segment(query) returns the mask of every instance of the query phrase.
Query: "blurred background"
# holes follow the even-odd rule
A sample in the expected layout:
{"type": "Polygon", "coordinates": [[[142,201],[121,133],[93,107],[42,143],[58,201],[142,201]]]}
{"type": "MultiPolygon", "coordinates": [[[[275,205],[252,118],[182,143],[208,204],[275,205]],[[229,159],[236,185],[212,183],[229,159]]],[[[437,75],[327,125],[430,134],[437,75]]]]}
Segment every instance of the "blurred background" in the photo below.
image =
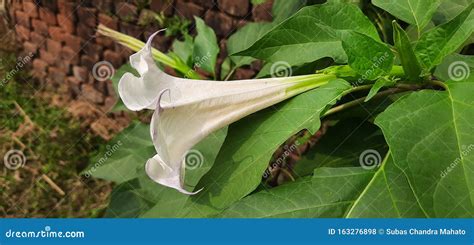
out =
{"type": "MultiPolygon", "coordinates": [[[[137,118],[147,121],[146,117],[128,112],[113,110],[117,99],[111,79],[118,68],[127,61],[132,51],[95,32],[99,23],[142,40],[146,39],[150,34],[162,28],[168,29],[154,40],[153,46],[164,52],[170,48],[174,40],[182,39],[186,33],[195,34],[193,16],[199,16],[215,31],[221,49],[217,64],[217,74],[226,55],[226,43],[229,36],[248,22],[272,22],[272,0],[138,0],[131,1],[93,0],[74,1],[60,0],[15,0],[0,2],[0,156],[2,163],[0,170],[0,217],[101,217],[108,204],[112,187],[112,183],[91,178],[86,181],[79,175],[89,164],[94,156],[104,148],[112,137],[129,125],[132,119],[137,118]]],[[[258,61],[235,70],[229,75],[231,79],[253,78],[262,66],[258,61]]]]}

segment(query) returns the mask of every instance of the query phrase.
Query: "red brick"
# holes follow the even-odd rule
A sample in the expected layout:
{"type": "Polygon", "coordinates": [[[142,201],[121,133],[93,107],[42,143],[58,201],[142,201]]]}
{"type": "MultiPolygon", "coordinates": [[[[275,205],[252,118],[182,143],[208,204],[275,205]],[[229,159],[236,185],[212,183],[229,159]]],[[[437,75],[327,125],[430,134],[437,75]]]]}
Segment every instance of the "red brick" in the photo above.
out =
{"type": "Polygon", "coordinates": [[[104,99],[104,96],[91,85],[89,84],[82,84],[81,88],[82,92],[81,94],[83,98],[84,98],[90,102],[95,104],[99,104],[103,103],[104,99]]]}
{"type": "Polygon", "coordinates": [[[97,18],[96,16],[97,10],[93,8],[79,7],[77,11],[78,19],[79,19],[81,23],[83,23],[88,26],[94,28],[96,28],[97,24],[97,18]]]}
{"type": "Polygon", "coordinates": [[[44,72],[46,72],[48,65],[48,63],[40,59],[34,59],[33,62],[33,69],[37,71],[44,72]]]}
{"type": "Polygon", "coordinates": [[[46,46],[47,47],[47,51],[51,53],[56,56],[59,56],[61,51],[61,43],[57,41],[51,39],[47,39],[46,46]]]}
{"type": "Polygon", "coordinates": [[[73,69],[72,67],[74,78],[77,79],[78,81],[82,81],[86,82],[89,76],[89,72],[88,71],[85,67],[77,66],[73,66],[73,69]]]}
{"type": "Polygon", "coordinates": [[[70,90],[74,97],[75,96],[79,95],[81,91],[80,90],[80,86],[81,82],[74,77],[70,76],[71,77],[67,77],[66,81],[68,86],[70,89],[70,90]]]}
{"type": "MultiPolygon", "coordinates": [[[[174,8],[173,5],[173,0],[151,0],[150,3],[150,8],[151,10],[156,12],[159,13],[164,12],[162,13],[166,16],[171,16],[173,13],[174,8]]],[[[208,0],[204,0],[206,1],[208,0]]]]}
{"type": "Polygon", "coordinates": [[[45,47],[46,43],[46,38],[43,36],[35,32],[31,32],[30,37],[30,41],[35,44],[39,47],[41,48],[45,47]]]}
{"type": "Polygon", "coordinates": [[[42,60],[38,59],[34,59],[33,62],[33,66],[32,75],[37,78],[40,79],[42,79],[46,77],[47,75],[47,71],[48,63],[42,60]]]}
{"type": "Polygon", "coordinates": [[[56,25],[57,23],[56,16],[53,12],[48,9],[44,8],[39,8],[39,13],[40,19],[41,19],[49,25],[56,25]]]}
{"type": "Polygon", "coordinates": [[[29,15],[21,11],[16,11],[15,14],[16,23],[24,26],[29,28],[30,26],[31,28],[30,19],[29,15]]]}
{"type": "Polygon", "coordinates": [[[100,13],[98,16],[99,23],[104,25],[105,26],[115,30],[118,30],[118,21],[116,17],[114,17],[104,14],[100,13]]]}
{"type": "Polygon", "coordinates": [[[194,16],[202,16],[204,13],[204,8],[191,2],[186,2],[183,0],[178,0],[176,4],[176,8],[177,10],[176,12],[179,16],[192,20],[194,19],[194,16]]]}
{"type": "Polygon", "coordinates": [[[66,34],[65,37],[65,45],[70,47],[73,50],[78,53],[80,52],[82,48],[82,44],[83,42],[81,38],[70,34],[66,34]]]}
{"type": "Polygon", "coordinates": [[[56,84],[61,84],[66,82],[66,74],[58,68],[56,67],[50,67],[52,66],[48,67],[48,75],[51,80],[56,84]]]}
{"type": "Polygon", "coordinates": [[[75,65],[79,64],[79,55],[73,50],[69,47],[66,46],[62,48],[60,58],[65,60],[66,61],[71,63],[69,64],[75,65]]]}
{"type": "Polygon", "coordinates": [[[67,16],[73,16],[75,8],[75,3],[73,2],[69,2],[65,0],[61,0],[57,2],[59,13],[63,14],[67,16]]]}
{"type": "Polygon", "coordinates": [[[21,41],[25,41],[30,39],[30,30],[27,28],[21,25],[16,25],[15,28],[16,33],[19,40],[21,41]]]}
{"type": "Polygon", "coordinates": [[[218,4],[216,2],[215,0],[193,0],[192,2],[196,3],[198,5],[203,7],[207,9],[211,9],[218,4]]]}
{"type": "Polygon", "coordinates": [[[213,28],[217,35],[221,37],[223,37],[229,35],[233,30],[234,20],[230,17],[224,14],[224,13],[213,11],[209,11],[206,13],[205,20],[206,24],[213,28]]]}
{"type": "Polygon", "coordinates": [[[87,42],[83,47],[83,49],[84,53],[89,54],[102,54],[103,50],[103,48],[102,46],[92,42],[87,42]]]}
{"type": "Polygon", "coordinates": [[[138,26],[123,22],[121,22],[120,25],[120,32],[124,33],[130,36],[134,37],[138,39],[142,39],[142,35],[144,31],[143,28],[142,28],[138,26]]]}
{"type": "Polygon", "coordinates": [[[116,14],[120,19],[124,21],[133,22],[137,20],[137,7],[129,3],[123,2],[116,2],[115,7],[116,14]]]}
{"type": "Polygon", "coordinates": [[[52,54],[53,53],[48,52],[45,50],[41,49],[40,52],[40,58],[49,64],[49,65],[53,65],[57,62],[59,57],[52,54]]]}
{"type": "Polygon", "coordinates": [[[249,11],[249,9],[250,5],[249,0],[218,0],[219,9],[220,9],[231,15],[239,17],[243,17],[246,16],[249,11]]]}
{"type": "Polygon", "coordinates": [[[44,35],[48,35],[48,26],[46,22],[37,19],[33,19],[32,22],[33,29],[40,34],[44,35]]]}
{"type": "Polygon", "coordinates": [[[63,72],[67,74],[71,74],[71,65],[69,61],[64,60],[60,60],[60,62],[57,62],[56,65],[58,68],[59,69],[63,72]]]}
{"type": "Polygon", "coordinates": [[[77,26],[77,35],[85,40],[89,40],[93,37],[95,33],[95,29],[85,25],[86,24],[79,23],[77,26]]]}
{"type": "Polygon", "coordinates": [[[112,46],[113,44],[114,46],[114,41],[111,39],[107,37],[102,36],[98,36],[97,38],[96,36],[96,40],[95,38],[97,44],[102,45],[108,47],[112,46]]]}
{"type": "Polygon", "coordinates": [[[93,6],[101,12],[104,13],[112,13],[113,11],[113,0],[102,0],[98,1],[91,1],[93,6]]]}
{"type": "Polygon", "coordinates": [[[98,58],[96,57],[91,56],[87,55],[82,55],[80,59],[81,63],[81,65],[88,69],[88,70],[92,71],[92,70],[94,66],[98,61],[98,58]]]}
{"type": "Polygon", "coordinates": [[[49,35],[51,38],[52,39],[59,42],[64,42],[65,38],[65,32],[63,28],[52,26],[54,27],[49,27],[48,30],[49,35]]]}
{"type": "Polygon", "coordinates": [[[37,18],[38,16],[38,6],[34,3],[31,1],[23,1],[23,8],[24,12],[30,16],[32,18],[37,18]]]}
{"type": "Polygon", "coordinates": [[[104,61],[105,60],[109,62],[114,66],[112,67],[120,67],[122,64],[122,58],[120,54],[111,50],[107,50],[103,53],[104,57],[104,61]]]}
{"type": "Polygon", "coordinates": [[[57,16],[58,24],[61,28],[63,28],[66,33],[68,33],[73,34],[75,31],[74,17],[69,17],[66,15],[62,14],[58,14],[57,16]]]}
{"type": "Polygon", "coordinates": [[[29,42],[24,42],[23,45],[24,50],[26,53],[30,53],[35,54],[37,53],[38,47],[36,44],[29,42]]]}

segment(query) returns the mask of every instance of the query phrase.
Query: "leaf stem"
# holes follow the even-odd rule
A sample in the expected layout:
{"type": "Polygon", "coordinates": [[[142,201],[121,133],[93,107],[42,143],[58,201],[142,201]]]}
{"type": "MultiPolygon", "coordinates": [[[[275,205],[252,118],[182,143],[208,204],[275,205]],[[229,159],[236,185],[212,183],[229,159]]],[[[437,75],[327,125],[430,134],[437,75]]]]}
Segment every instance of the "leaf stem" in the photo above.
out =
{"type": "MultiPolygon", "coordinates": [[[[344,110],[364,103],[366,96],[365,97],[359,98],[355,100],[348,102],[332,108],[326,111],[322,117],[326,117],[328,116],[344,110]]],[[[391,88],[376,94],[373,98],[375,98],[384,97],[384,96],[397,93],[407,91],[407,89],[399,88],[391,88]]]]}

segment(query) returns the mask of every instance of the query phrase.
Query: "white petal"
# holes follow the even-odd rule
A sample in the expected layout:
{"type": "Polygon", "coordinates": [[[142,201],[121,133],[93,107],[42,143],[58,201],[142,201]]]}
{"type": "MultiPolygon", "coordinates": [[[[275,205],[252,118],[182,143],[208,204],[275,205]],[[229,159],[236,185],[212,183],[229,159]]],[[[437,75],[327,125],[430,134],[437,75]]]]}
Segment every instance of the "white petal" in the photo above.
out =
{"type": "Polygon", "coordinates": [[[286,78],[277,78],[223,82],[200,80],[192,80],[173,77],[166,74],[157,67],[151,57],[150,39],[144,48],[132,57],[133,65],[139,72],[141,76],[137,78],[132,75],[124,75],[120,81],[120,95],[126,106],[133,110],[139,110],[145,108],[156,109],[153,115],[150,128],[152,138],[157,154],[146,163],[146,171],[150,178],[158,183],[175,189],[186,194],[194,194],[185,190],[183,185],[184,171],[183,160],[186,154],[192,147],[211,133],[250,114],[275,104],[304,91],[324,84],[335,76],[329,75],[314,75],[286,78]]]}

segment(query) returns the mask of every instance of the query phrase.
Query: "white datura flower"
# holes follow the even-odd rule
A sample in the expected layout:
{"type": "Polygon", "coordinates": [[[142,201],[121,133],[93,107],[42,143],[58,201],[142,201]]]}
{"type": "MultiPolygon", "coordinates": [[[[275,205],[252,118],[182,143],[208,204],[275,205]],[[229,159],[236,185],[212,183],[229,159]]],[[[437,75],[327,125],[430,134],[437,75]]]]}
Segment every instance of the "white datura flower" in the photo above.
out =
{"type": "Polygon", "coordinates": [[[185,155],[192,147],[211,133],[253,113],[278,103],[298,94],[325,84],[330,80],[335,78],[335,75],[317,74],[302,76],[260,79],[225,81],[193,80],[170,76],[159,69],[152,57],[151,42],[156,33],[150,38],[142,49],[130,57],[131,66],[140,74],[139,78],[130,73],[125,73],[120,80],[118,88],[120,96],[127,108],[134,111],[145,109],[155,109],[151,122],[151,135],[157,154],[148,160],[145,167],[147,175],[154,181],[162,185],[173,188],[185,194],[195,194],[184,189],[185,155]]]}

